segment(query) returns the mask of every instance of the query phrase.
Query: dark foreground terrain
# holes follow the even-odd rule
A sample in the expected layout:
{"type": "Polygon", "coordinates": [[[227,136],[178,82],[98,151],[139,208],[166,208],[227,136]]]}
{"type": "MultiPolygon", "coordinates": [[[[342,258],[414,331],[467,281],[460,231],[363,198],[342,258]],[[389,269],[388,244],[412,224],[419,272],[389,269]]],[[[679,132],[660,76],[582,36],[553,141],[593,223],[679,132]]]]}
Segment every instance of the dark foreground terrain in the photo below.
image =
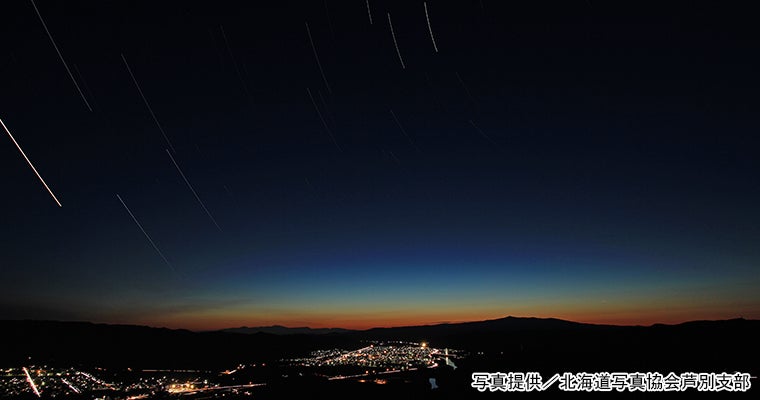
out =
{"type": "MultiPolygon", "coordinates": [[[[720,321],[695,321],[677,325],[631,326],[614,326],[583,324],[563,320],[507,317],[502,319],[468,323],[319,333],[270,334],[266,333],[200,332],[78,322],[28,321],[0,321],[3,349],[0,353],[0,368],[18,368],[44,365],[50,368],[75,368],[100,373],[103,380],[116,379],[113,371],[154,369],[202,371],[208,379],[223,386],[256,383],[264,384],[250,389],[191,393],[144,392],[151,398],[206,398],[210,397],[281,398],[292,395],[310,398],[402,397],[441,398],[469,398],[502,396],[541,397],[548,394],[571,395],[559,392],[555,383],[548,392],[512,393],[486,390],[482,393],[471,386],[473,372],[539,372],[545,381],[555,373],[605,372],[711,373],[747,373],[754,377],[758,374],[760,321],[739,319],[720,321]],[[384,341],[425,342],[440,349],[459,349],[455,370],[440,359],[437,366],[375,375],[375,369],[360,377],[328,380],[324,370],[317,367],[286,364],[283,359],[303,356],[314,350],[338,348],[357,349],[370,342],[384,341]],[[250,365],[228,376],[223,372],[250,365]],[[431,377],[438,388],[432,390],[431,377]]],[[[682,393],[659,393],[661,397],[720,396],[713,392],[698,393],[695,388],[682,393]]],[[[760,384],[752,377],[751,389],[743,393],[723,393],[737,397],[754,396],[760,384]]],[[[66,398],[91,398],[95,396],[83,394],[62,396],[66,398]]],[[[621,393],[629,398],[643,393],[621,393]]],[[[120,392],[111,392],[110,398],[119,398],[120,392]]],[[[605,393],[582,393],[591,396],[601,396],[605,393]]],[[[35,399],[31,392],[24,395],[35,399]]]]}

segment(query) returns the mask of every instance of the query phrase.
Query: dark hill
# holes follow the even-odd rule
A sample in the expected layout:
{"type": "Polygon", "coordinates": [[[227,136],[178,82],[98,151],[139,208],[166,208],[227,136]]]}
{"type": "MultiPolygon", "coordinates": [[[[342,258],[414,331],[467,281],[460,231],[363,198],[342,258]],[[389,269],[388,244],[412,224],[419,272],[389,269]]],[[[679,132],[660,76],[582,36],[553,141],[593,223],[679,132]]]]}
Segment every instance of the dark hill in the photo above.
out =
{"type": "Polygon", "coordinates": [[[460,362],[464,368],[489,370],[586,371],[634,370],[655,371],[743,371],[757,373],[758,339],[760,335],[760,321],[739,319],[719,321],[696,321],[676,325],[622,326],[584,324],[556,319],[522,318],[509,317],[486,321],[312,334],[297,333],[282,335],[268,333],[196,332],[139,326],[95,324],[84,322],[28,321],[0,321],[3,349],[0,353],[0,367],[42,362],[63,365],[81,364],[145,368],[226,368],[240,363],[267,362],[304,354],[313,349],[337,347],[354,348],[369,340],[384,340],[429,341],[432,346],[467,350],[470,356],[460,362]]]}

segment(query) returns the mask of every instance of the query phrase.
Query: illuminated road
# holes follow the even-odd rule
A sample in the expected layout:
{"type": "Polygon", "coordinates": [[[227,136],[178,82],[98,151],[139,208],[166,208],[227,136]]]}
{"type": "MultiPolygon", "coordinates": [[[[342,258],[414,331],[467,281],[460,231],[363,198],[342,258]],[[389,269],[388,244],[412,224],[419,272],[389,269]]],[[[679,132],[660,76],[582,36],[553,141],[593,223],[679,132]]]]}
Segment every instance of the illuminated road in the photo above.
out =
{"type": "Polygon", "coordinates": [[[250,388],[264,386],[267,384],[265,383],[258,383],[256,384],[246,384],[238,385],[222,386],[199,388],[187,388],[169,389],[168,392],[175,394],[191,394],[195,393],[222,390],[228,390],[250,388]]]}
{"type": "Polygon", "coordinates": [[[70,383],[70,382],[63,378],[61,378],[62,382],[68,386],[71,390],[80,395],[81,391],[70,383]]]}
{"type": "Polygon", "coordinates": [[[23,370],[26,375],[27,379],[27,380],[37,397],[41,397],[41,395],[39,391],[31,377],[27,368],[23,366],[23,370]]]}

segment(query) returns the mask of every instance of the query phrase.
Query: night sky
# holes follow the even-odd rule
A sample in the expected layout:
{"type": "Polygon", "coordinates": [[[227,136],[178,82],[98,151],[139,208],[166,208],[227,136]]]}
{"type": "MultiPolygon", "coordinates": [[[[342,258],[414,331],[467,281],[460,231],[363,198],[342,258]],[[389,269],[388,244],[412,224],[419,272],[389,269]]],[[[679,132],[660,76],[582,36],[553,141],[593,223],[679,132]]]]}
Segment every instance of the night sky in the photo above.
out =
{"type": "Polygon", "coordinates": [[[60,202],[59,207],[4,130],[1,136],[0,318],[81,320],[197,329],[268,325],[359,328],[476,320],[510,315],[560,318],[585,322],[627,324],[676,323],[695,319],[760,318],[760,89],[756,13],[719,2],[483,1],[305,1],[235,2],[35,1],[66,64],[62,63],[31,1],[13,0],[0,3],[0,117],[60,202]]]}

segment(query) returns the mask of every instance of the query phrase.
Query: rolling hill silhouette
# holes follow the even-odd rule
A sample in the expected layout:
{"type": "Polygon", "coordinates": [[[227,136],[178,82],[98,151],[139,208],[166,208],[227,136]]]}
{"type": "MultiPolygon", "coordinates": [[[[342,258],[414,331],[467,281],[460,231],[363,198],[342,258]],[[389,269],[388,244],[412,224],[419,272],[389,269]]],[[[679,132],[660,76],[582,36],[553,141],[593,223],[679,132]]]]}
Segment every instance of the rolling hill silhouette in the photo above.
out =
{"type": "Polygon", "coordinates": [[[243,334],[233,329],[210,332],[197,332],[140,326],[96,324],[87,322],[31,321],[0,321],[0,334],[5,347],[0,354],[0,367],[40,363],[55,365],[76,364],[121,367],[164,368],[224,368],[242,363],[275,361],[282,358],[303,355],[314,349],[338,347],[355,348],[369,340],[386,341],[390,340],[427,341],[433,346],[466,350],[469,356],[457,362],[463,371],[472,370],[607,371],[617,369],[627,371],[639,370],[710,371],[743,371],[757,373],[758,338],[760,334],[760,321],[740,319],[713,321],[696,321],[675,325],[631,326],[596,325],[553,319],[507,317],[488,321],[388,328],[376,328],[363,331],[296,329],[277,327],[266,332],[244,327],[243,334]]]}

